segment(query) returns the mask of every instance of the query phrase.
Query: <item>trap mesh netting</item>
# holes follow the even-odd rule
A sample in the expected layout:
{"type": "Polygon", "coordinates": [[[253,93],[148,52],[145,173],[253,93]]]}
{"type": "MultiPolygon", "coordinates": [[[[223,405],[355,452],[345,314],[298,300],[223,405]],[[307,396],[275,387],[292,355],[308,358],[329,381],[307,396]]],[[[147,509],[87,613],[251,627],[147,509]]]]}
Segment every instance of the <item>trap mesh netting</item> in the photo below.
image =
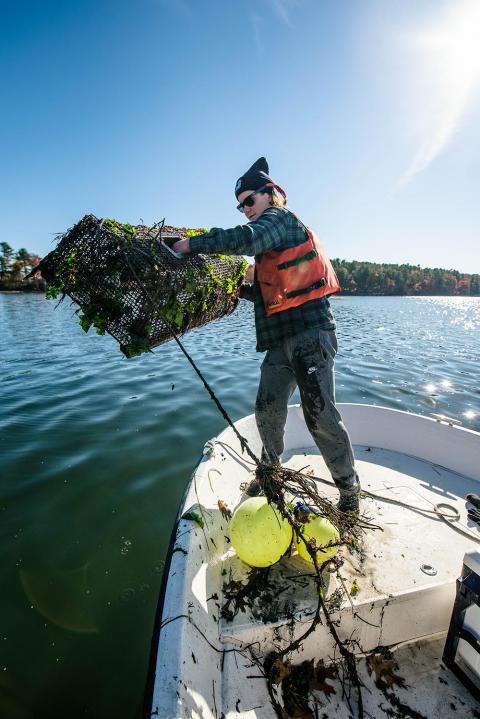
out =
{"type": "Polygon", "coordinates": [[[86,332],[92,325],[100,335],[107,332],[119,341],[122,352],[128,357],[135,356],[188,331],[231,313],[236,307],[247,264],[243,258],[218,255],[197,255],[175,256],[168,246],[176,240],[199,233],[197,231],[168,227],[161,223],[152,227],[127,225],[108,219],[101,220],[92,215],[87,215],[60,238],[57,247],[45,257],[33,272],[40,270],[48,285],[47,297],[68,296],[79,305],[77,312],[82,327],[86,332]]]}

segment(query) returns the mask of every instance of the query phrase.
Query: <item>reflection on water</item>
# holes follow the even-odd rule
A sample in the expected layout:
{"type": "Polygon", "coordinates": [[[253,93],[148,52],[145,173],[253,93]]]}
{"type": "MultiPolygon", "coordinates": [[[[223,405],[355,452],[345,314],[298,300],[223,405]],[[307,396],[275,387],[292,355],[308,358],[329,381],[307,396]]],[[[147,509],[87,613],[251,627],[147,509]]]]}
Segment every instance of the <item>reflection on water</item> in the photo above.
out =
{"type": "Polygon", "coordinates": [[[364,298],[341,299],[335,306],[339,324],[340,354],[337,366],[337,390],[340,401],[360,401],[399,407],[424,414],[434,412],[457,418],[467,427],[478,429],[479,393],[475,380],[476,368],[479,357],[480,319],[480,298],[419,297],[397,298],[364,298]]]}
{"type": "MultiPolygon", "coordinates": [[[[36,296],[0,295],[0,383],[2,390],[0,441],[2,464],[0,489],[2,581],[0,649],[0,716],[24,718],[140,716],[153,620],[169,535],[183,487],[206,439],[221,431],[225,423],[177,347],[170,343],[143,357],[126,361],[112,338],[83,333],[67,302],[54,311],[54,304],[36,296]]],[[[465,427],[480,430],[480,391],[478,385],[480,298],[375,298],[336,298],[333,304],[338,323],[337,400],[374,403],[426,414],[439,413],[461,420],[465,427]]],[[[187,335],[184,342],[234,420],[253,411],[262,355],[255,352],[252,306],[244,302],[233,315],[187,335]]]]}
{"type": "Polygon", "coordinates": [[[31,605],[45,618],[54,625],[72,632],[87,633],[98,633],[98,628],[93,619],[92,598],[87,576],[88,564],[78,569],[54,573],[27,571],[20,569],[19,577],[26,596],[31,605]]]}

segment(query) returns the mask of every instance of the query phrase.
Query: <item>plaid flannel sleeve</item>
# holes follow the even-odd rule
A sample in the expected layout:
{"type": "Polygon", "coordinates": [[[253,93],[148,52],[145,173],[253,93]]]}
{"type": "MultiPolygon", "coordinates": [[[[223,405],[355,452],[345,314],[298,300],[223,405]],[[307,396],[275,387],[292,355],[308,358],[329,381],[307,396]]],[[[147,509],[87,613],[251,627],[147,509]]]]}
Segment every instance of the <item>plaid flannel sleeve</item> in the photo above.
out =
{"type": "Polygon", "coordinates": [[[217,253],[232,255],[258,255],[282,245],[287,229],[288,215],[279,211],[274,206],[264,211],[258,219],[245,225],[239,225],[230,229],[213,228],[207,233],[193,237],[190,241],[190,250],[194,253],[204,253],[208,254],[217,253]]]}

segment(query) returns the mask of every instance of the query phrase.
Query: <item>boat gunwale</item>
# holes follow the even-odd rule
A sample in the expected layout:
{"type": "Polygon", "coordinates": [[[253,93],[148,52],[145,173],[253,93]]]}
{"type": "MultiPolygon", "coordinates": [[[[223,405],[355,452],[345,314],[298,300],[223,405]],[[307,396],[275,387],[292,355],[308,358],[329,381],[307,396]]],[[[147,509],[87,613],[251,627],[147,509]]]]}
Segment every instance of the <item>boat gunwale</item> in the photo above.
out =
{"type": "Polygon", "coordinates": [[[186,499],[189,493],[193,476],[206,455],[202,453],[192,471],[190,476],[187,478],[171,532],[167,551],[154,620],[154,624],[152,636],[150,644],[150,652],[144,694],[143,707],[142,714],[145,719],[151,719],[153,699],[155,686],[156,670],[161,643],[161,634],[163,610],[165,604],[168,579],[172,562],[173,551],[176,541],[179,525],[183,512],[186,499]]]}

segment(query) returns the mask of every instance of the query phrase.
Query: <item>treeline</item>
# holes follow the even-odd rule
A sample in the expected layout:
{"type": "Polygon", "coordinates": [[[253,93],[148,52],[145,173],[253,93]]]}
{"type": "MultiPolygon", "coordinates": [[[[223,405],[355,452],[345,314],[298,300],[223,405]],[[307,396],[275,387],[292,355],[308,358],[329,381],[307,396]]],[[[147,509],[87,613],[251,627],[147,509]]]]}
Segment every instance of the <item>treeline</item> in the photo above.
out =
{"type": "Polygon", "coordinates": [[[335,259],[332,262],[342,287],[342,294],[353,295],[436,295],[480,296],[480,275],[461,273],[455,270],[448,270],[437,268],[422,268],[418,265],[403,264],[399,265],[335,259]]]}
{"type": "Polygon", "coordinates": [[[15,250],[6,242],[0,242],[0,289],[44,289],[45,282],[37,277],[29,281],[25,280],[26,275],[40,262],[41,258],[36,254],[29,251],[25,248],[15,250]]]}

